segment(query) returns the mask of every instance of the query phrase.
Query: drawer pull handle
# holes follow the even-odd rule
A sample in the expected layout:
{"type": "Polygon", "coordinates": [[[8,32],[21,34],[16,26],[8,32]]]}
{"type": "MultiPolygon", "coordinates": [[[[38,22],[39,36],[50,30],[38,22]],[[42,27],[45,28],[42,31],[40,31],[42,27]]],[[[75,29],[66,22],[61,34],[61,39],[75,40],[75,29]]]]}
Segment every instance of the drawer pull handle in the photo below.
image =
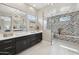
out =
{"type": "Polygon", "coordinates": [[[25,40],[24,43],[25,44],[26,44],[25,40]]]}
{"type": "Polygon", "coordinates": [[[11,40],[9,41],[4,41],[4,43],[9,43],[13,41],[11,40]]]}
{"type": "Polygon", "coordinates": [[[10,53],[8,52],[0,52],[1,53],[10,53]]]}
{"type": "Polygon", "coordinates": [[[11,46],[4,49],[9,49],[13,47],[11,46]]]}

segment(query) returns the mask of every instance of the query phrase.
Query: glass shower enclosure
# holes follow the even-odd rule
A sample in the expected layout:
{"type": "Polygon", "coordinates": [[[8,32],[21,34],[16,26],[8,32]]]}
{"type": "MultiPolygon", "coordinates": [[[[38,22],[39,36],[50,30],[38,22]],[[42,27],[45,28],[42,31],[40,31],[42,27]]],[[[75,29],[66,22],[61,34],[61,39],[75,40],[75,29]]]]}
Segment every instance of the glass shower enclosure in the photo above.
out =
{"type": "Polygon", "coordinates": [[[52,45],[52,41],[53,42],[52,40],[56,40],[56,39],[59,40],[64,40],[65,41],[74,43],[79,44],[79,12],[78,11],[76,12],[68,13],[54,16],[46,18],[47,19],[43,22],[46,23],[44,25],[44,29],[50,30],[51,31],[51,41],[50,41],[52,45]]]}

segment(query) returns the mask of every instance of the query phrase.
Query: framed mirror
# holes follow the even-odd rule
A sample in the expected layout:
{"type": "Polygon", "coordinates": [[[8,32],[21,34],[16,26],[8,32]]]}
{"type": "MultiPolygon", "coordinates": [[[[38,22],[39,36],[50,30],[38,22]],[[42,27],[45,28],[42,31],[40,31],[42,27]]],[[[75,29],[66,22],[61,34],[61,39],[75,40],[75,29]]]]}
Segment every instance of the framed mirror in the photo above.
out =
{"type": "Polygon", "coordinates": [[[10,32],[12,28],[11,29],[12,25],[11,27],[12,22],[11,24],[12,20],[13,19],[9,16],[0,16],[0,25],[1,29],[5,32],[10,32]]]}
{"type": "Polygon", "coordinates": [[[23,31],[26,27],[26,25],[24,19],[20,16],[15,16],[13,22],[14,23],[13,26],[13,30],[16,31],[23,31]]]}

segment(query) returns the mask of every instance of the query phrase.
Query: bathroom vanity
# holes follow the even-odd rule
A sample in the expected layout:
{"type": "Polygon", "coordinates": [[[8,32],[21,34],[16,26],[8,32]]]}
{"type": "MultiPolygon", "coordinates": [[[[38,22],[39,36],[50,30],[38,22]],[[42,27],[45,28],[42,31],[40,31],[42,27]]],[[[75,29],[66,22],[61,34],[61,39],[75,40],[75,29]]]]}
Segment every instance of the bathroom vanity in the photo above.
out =
{"type": "Polygon", "coordinates": [[[26,32],[22,33],[18,33],[16,34],[15,32],[13,36],[7,37],[0,37],[0,55],[12,55],[17,54],[30,47],[38,43],[42,40],[42,32],[31,32],[33,33],[29,32],[26,32]]]}

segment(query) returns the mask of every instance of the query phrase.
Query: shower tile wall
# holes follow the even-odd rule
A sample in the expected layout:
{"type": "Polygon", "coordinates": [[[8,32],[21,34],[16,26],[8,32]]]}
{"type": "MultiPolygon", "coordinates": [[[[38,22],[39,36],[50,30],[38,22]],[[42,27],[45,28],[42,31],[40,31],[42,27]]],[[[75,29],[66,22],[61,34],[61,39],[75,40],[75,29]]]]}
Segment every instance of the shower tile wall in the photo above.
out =
{"type": "Polygon", "coordinates": [[[63,31],[65,35],[76,35],[76,36],[79,35],[79,15],[78,14],[79,14],[79,12],[69,13],[70,14],[58,15],[58,16],[54,16],[50,20],[48,20],[48,27],[49,29],[52,29],[52,32],[58,34],[58,30],[59,28],[63,28],[63,31]],[[63,17],[63,16],[70,16],[70,20],[69,21],[64,21],[64,22],[60,21],[59,19],[60,19],[60,17],[63,17]],[[53,24],[51,25],[51,23],[53,24]],[[51,21],[52,20],[52,22],[51,21]],[[52,27],[51,27],[52,26],[52,27]]]}

